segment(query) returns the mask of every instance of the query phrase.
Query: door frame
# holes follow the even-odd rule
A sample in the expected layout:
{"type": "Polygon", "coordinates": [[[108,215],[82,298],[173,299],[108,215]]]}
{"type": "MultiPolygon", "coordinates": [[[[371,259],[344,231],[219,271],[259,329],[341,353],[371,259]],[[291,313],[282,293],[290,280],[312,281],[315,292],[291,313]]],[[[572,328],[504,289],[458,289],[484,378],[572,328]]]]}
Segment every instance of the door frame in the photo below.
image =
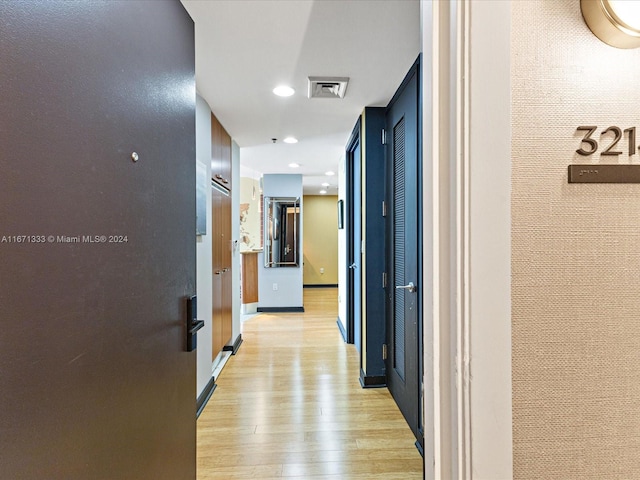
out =
{"type": "Polygon", "coordinates": [[[426,269],[423,282],[434,287],[425,298],[431,323],[424,333],[426,367],[424,381],[428,388],[424,400],[427,431],[425,458],[425,478],[513,478],[513,462],[511,376],[510,231],[511,161],[510,34],[511,2],[430,2],[422,0],[423,52],[433,52],[433,60],[428,59],[423,66],[424,140],[429,143],[423,154],[434,159],[423,171],[424,185],[429,188],[423,200],[425,216],[425,258],[431,271],[426,269]]]}
{"type": "MultiPolygon", "coordinates": [[[[362,216],[361,194],[362,190],[362,175],[360,175],[360,184],[355,186],[355,172],[356,168],[362,172],[362,166],[361,117],[359,117],[347,143],[345,151],[346,183],[346,208],[345,217],[347,259],[345,266],[347,285],[347,316],[346,323],[347,343],[355,344],[355,314],[356,310],[354,300],[354,279],[352,270],[348,267],[352,264],[356,251],[360,250],[359,246],[354,246],[354,220],[356,215],[362,216]],[[354,159],[354,152],[360,144],[360,158],[354,159]]],[[[360,294],[361,307],[360,312],[362,316],[362,288],[360,294]]]]}

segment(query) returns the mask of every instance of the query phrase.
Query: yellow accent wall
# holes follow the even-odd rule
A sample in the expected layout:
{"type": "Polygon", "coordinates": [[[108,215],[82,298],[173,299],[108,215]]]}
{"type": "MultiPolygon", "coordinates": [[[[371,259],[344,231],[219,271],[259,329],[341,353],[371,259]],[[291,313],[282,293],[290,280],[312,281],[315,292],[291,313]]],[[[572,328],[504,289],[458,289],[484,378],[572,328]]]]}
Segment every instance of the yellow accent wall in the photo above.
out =
{"type": "Polygon", "coordinates": [[[337,196],[317,195],[305,195],[303,201],[304,214],[303,233],[303,285],[338,284],[338,257],[337,196]],[[323,268],[325,273],[320,273],[323,268]]]}

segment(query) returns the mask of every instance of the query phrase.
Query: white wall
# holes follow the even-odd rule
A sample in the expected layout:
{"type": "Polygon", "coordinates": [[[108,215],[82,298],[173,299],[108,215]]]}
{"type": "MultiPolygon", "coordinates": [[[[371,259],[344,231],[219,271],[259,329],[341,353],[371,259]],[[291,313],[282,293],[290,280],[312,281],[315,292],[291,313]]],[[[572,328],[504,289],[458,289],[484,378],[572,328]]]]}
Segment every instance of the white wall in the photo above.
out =
{"type": "MultiPolygon", "coordinates": [[[[206,213],[207,235],[197,236],[196,254],[198,319],[204,320],[205,326],[198,332],[197,347],[197,387],[196,398],[201,394],[211,378],[212,372],[212,273],[211,200],[211,188],[208,181],[206,191],[206,213]]],[[[197,95],[196,100],[196,160],[204,164],[207,172],[206,178],[211,179],[211,111],[209,106],[203,98],[197,95]]]]}
{"type": "MultiPolygon", "coordinates": [[[[205,321],[205,326],[198,332],[197,355],[197,390],[196,397],[200,395],[210,380],[213,372],[212,349],[212,240],[211,233],[212,223],[211,192],[210,181],[206,189],[207,208],[206,212],[207,234],[197,236],[196,255],[198,312],[198,319],[205,321]]],[[[206,178],[211,179],[211,109],[205,100],[199,94],[196,99],[196,160],[204,164],[207,172],[206,178]]],[[[232,337],[229,345],[233,344],[241,331],[240,312],[240,257],[237,245],[235,242],[232,254],[232,337]]],[[[232,241],[237,241],[239,237],[239,174],[240,155],[238,146],[233,140],[232,145],[232,177],[236,183],[231,192],[232,212],[232,241]]]]}
{"type": "MultiPolygon", "coordinates": [[[[346,332],[347,326],[346,322],[347,320],[347,277],[346,273],[347,257],[347,240],[346,236],[347,226],[347,216],[345,211],[344,220],[344,224],[345,228],[338,230],[338,318],[346,332]]],[[[346,203],[346,162],[344,153],[339,161],[338,172],[338,199],[346,203]]]]}
{"type": "MultiPolygon", "coordinates": [[[[259,297],[258,308],[299,307],[303,307],[303,273],[302,264],[303,252],[299,252],[300,265],[296,267],[264,268],[264,253],[260,252],[258,259],[258,293],[259,297]],[[273,290],[273,284],[277,284],[277,290],[273,290]]],[[[300,221],[299,232],[301,249],[303,244],[303,223],[304,211],[303,207],[302,176],[298,174],[268,174],[263,176],[263,197],[300,197],[300,221]]]]}
{"type": "Polygon", "coordinates": [[[241,270],[239,249],[240,227],[240,149],[236,142],[232,141],[232,184],[231,199],[232,205],[231,224],[231,237],[233,242],[232,255],[232,314],[232,337],[229,346],[233,344],[241,332],[240,309],[241,309],[240,288],[240,268],[241,270]]]}

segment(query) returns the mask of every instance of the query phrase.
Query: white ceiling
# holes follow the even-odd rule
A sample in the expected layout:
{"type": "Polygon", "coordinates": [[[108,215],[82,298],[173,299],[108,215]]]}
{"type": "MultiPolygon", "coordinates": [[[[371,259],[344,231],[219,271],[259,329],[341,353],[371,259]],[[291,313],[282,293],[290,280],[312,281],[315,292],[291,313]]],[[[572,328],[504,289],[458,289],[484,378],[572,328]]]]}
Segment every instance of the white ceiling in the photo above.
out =
{"type": "Polygon", "coordinates": [[[331,183],[330,195],[337,192],[337,177],[323,176],[328,169],[337,172],[338,163],[355,122],[365,106],[386,106],[420,51],[420,17],[418,0],[181,0],[195,23],[196,47],[196,83],[198,91],[209,104],[218,119],[241,148],[241,166],[247,177],[262,173],[302,173],[305,194],[318,194],[322,181],[331,183]],[[351,77],[344,99],[307,98],[307,76],[351,77]],[[291,85],[296,91],[294,96],[286,98],[276,97],[271,90],[279,84],[291,85]],[[284,144],[281,139],[293,135],[300,141],[296,144],[284,144]],[[297,170],[287,166],[292,161],[301,164],[297,170]]]}

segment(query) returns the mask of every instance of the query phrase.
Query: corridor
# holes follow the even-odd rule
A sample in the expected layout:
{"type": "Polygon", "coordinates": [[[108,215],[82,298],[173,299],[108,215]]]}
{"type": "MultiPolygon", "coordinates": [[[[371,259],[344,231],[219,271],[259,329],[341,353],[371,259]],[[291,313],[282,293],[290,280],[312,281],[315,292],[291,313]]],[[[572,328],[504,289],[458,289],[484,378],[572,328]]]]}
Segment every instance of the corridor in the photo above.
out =
{"type": "Polygon", "coordinates": [[[386,388],[362,389],[358,381],[359,363],[356,347],[344,343],[337,326],[337,288],[306,288],[304,292],[305,313],[260,314],[243,323],[243,343],[236,356],[231,357],[217,381],[217,388],[197,422],[197,480],[218,479],[256,479],[265,480],[278,478],[301,479],[422,479],[422,460],[414,444],[415,439],[386,388]]]}

